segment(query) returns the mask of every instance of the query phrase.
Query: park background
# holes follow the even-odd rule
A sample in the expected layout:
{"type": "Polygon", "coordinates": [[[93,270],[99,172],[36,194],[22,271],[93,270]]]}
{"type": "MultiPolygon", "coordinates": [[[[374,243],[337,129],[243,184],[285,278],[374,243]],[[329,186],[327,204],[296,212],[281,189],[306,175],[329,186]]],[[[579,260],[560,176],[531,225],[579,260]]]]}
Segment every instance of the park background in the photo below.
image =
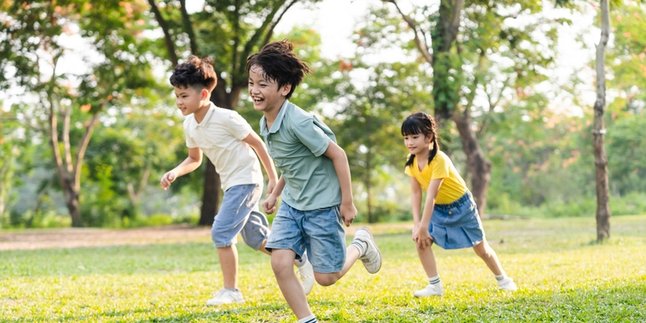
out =
{"type": "Polygon", "coordinates": [[[300,0],[210,1],[138,0],[130,1],[0,1],[0,321],[289,321],[294,320],[276,287],[267,259],[247,248],[240,248],[242,288],[248,302],[241,308],[208,309],[203,303],[216,288],[219,267],[207,232],[221,197],[216,173],[210,163],[177,181],[167,192],[159,188],[159,177],[186,156],[181,114],[177,111],[168,78],[174,65],[193,54],[213,57],[220,80],[211,100],[222,107],[236,109],[257,131],[260,114],[253,110],[246,93],[245,58],[271,40],[289,39],[313,71],[296,91],[292,102],[320,116],[334,130],[350,161],[359,224],[371,227],[386,259],[381,273],[373,276],[356,269],[334,287],[314,289],[310,302],[322,321],[645,321],[646,285],[646,145],[642,144],[646,126],[646,7],[642,1],[610,1],[608,47],[602,47],[604,87],[600,128],[593,108],[599,101],[597,46],[601,45],[603,1],[380,1],[300,0]],[[437,256],[447,295],[438,299],[413,299],[410,292],[424,284],[424,275],[410,240],[409,180],[403,173],[406,151],[398,128],[405,116],[419,110],[433,114],[439,120],[442,149],[449,154],[478,200],[488,238],[521,288],[517,294],[498,293],[486,269],[470,250],[448,252],[438,249],[437,256]],[[608,171],[606,214],[609,226],[598,226],[597,165],[608,171]],[[595,161],[593,139],[601,137],[607,163],[595,161]]]}
{"type": "MultiPolygon", "coordinates": [[[[342,5],[334,1],[283,1],[219,2],[188,1],[184,11],[177,1],[110,1],[98,4],[81,1],[41,2],[7,1],[2,8],[1,149],[0,228],[80,226],[127,227],[176,223],[211,223],[221,192],[210,163],[180,180],[168,191],[159,190],[158,177],[186,156],[180,116],[167,80],[173,65],[193,53],[214,58],[221,78],[212,99],[220,106],[238,110],[257,130],[260,114],[253,110],[246,93],[245,58],[269,40],[286,38],[294,42],[297,52],[314,68],[292,101],[322,117],[336,131],[339,143],[347,152],[351,166],[357,207],[362,221],[375,222],[409,220],[408,180],[401,169],[407,155],[398,128],[404,117],[415,110],[434,114],[439,121],[442,148],[449,153],[473,191],[485,217],[533,217],[594,216],[596,210],[595,165],[592,140],[595,93],[595,47],[599,40],[599,5],[594,2],[568,3],[542,1],[466,3],[460,17],[460,30],[454,43],[445,52],[430,40],[443,16],[438,3],[355,1],[342,5]]],[[[641,214],[646,211],[646,147],[643,143],[645,88],[644,4],[628,1],[611,5],[612,28],[605,57],[606,70],[605,144],[608,174],[611,215],[641,214]]]]}

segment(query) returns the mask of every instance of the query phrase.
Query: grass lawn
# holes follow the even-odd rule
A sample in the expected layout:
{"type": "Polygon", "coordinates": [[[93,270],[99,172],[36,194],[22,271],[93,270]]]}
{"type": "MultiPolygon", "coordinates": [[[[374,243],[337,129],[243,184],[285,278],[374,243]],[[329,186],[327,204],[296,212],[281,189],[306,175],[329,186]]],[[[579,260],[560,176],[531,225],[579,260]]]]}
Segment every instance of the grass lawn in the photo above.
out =
{"type": "MultiPolygon", "coordinates": [[[[359,263],[336,285],[328,287],[315,286],[309,297],[311,307],[320,320],[328,322],[529,321],[596,322],[646,322],[646,216],[626,216],[611,218],[611,240],[601,245],[592,243],[596,236],[594,219],[486,220],[484,224],[489,241],[498,254],[506,270],[518,283],[520,290],[513,294],[497,290],[494,278],[483,263],[470,249],[447,251],[434,247],[446,296],[418,299],[413,297],[411,292],[424,286],[426,280],[412,243],[408,224],[380,224],[371,227],[384,257],[382,269],[377,275],[369,275],[359,263]]],[[[202,240],[117,246],[0,251],[0,321],[115,321],[280,322],[296,322],[282,297],[272,274],[268,257],[239,244],[241,266],[239,282],[247,303],[215,308],[204,305],[211,293],[221,287],[221,278],[215,252],[207,234],[202,240]]]]}

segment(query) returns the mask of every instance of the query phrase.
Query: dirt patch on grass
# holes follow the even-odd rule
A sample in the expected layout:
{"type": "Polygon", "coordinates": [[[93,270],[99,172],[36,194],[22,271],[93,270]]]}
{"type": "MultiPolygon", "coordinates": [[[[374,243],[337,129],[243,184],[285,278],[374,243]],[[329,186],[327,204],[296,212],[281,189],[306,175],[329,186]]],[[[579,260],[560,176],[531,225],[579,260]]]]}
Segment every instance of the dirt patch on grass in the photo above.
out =
{"type": "MultiPolygon", "coordinates": [[[[164,243],[211,242],[210,227],[198,227],[186,225],[129,229],[74,228],[52,229],[30,229],[18,231],[0,231],[0,250],[22,250],[56,248],[72,248],[106,246],[151,244],[164,243]]],[[[381,223],[368,226],[374,234],[399,234],[403,232],[409,232],[412,225],[405,223],[381,223]]],[[[357,229],[366,224],[354,224],[345,229],[347,237],[352,237],[357,229]]]]}
{"type": "Polygon", "coordinates": [[[0,250],[21,250],[55,248],[71,248],[105,246],[146,244],[157,243],[202,242],[210,242],[210,227],[178,226],[170,226],[166,227],[127,229],[70,228],[60,229],[33,229],[11,232],[0,232],[0,250]]]}

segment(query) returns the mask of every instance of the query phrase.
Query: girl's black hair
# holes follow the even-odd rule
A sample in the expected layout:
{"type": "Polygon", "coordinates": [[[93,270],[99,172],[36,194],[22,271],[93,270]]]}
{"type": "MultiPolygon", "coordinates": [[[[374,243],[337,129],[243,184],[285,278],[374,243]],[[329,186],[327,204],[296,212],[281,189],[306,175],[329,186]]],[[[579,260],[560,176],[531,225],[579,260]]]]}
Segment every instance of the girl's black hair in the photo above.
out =
{"type": "Polygon", "coordinates": [[[273,42],[266,45],[257,53],[252,55],[247,58],[246,68],[248,73],[252,66],[257,65],[261,67],[265,73],[264,77],[277,82],[279,88],[288,84],[292,85],[290,91],[285,97],[289,99],[297,86],[301,83],[305,74],[311,72],[307,64],[299,59],[293,52],[293,44],[286,40],[273,42]]]}
{"type": "MultiPolygon", "coordinates": [[[[429,154],[428,163],[430,163],[439,150],[439,145],[436,124],[432,116],[422,112],[417,112],[407,117],[403,122],[401,128],[401,132],[402,136],[413,135],[419,135],[419,134],[427,136],[431,138],[433,142],[433,146],[429,154]]],[[[411,153],[405,165],[406,166],[410,166],[413,164],[415,155],[411,153]]]]}

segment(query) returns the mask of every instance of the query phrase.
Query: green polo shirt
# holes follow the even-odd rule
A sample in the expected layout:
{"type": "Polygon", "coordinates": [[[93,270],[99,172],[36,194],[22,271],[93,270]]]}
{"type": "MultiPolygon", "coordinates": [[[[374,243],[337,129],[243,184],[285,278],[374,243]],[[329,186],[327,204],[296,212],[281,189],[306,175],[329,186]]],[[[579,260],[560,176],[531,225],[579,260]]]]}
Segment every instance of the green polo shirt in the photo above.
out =
{"type": "Polygon", "coordinates": [[[338,178],[335,169],[331,160],[323,155],[331,141],[336,142],[335,135],[327,126],[311,113],[307,112],[286,100],[282,106],[271,129],[267,129],[266,119],[263,115],[260,121],[260,132],[266,142],[270,156],[274,161],[275,165],[285,180],[285,187],[282,193],[282,201],[294,208],[303,211],[325,208],[339,205],[341,201],[341,192],[338,178]]]}

